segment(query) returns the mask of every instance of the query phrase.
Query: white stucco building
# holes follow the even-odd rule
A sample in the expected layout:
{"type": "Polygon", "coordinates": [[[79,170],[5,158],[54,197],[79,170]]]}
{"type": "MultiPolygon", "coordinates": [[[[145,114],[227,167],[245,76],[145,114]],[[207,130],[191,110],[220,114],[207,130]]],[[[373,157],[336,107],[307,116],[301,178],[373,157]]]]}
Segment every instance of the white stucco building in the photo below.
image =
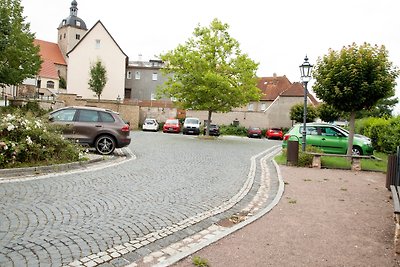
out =
{"type": "Polygon", "coordinates": [[[88,84],[90,77],[90,69],[99,59],[106,68],[108,79],[100,99],[107,100],[115,100],[118,98],[123,99],[124,95],[125,81],[125,74],[128,57],[121,49],[107,30],[100,20],[81,38],[81,39],[72,50],[67,53],[68,65],[67,92],[72,93],[87,99],[97,99],[96,94],[90,90],[88,84]]]}

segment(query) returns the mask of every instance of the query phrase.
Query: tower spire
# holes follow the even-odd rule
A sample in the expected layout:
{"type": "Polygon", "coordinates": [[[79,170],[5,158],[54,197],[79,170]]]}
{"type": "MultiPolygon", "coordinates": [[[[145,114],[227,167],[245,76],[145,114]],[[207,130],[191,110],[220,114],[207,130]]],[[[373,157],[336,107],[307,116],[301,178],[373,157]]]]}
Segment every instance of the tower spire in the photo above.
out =
{"type": "Polygon", "coordinates": [[[71,3],[70,11],[70,15],[73,16],[77,16],[78,9],[77,6],[77,1],[73,0],[71,3]]]}

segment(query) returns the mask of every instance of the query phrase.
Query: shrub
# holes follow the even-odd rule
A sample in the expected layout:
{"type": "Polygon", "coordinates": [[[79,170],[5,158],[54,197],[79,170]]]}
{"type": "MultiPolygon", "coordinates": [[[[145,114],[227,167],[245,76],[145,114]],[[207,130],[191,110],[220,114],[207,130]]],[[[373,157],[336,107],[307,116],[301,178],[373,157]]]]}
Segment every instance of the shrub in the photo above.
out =
{"type": "Polygon", "coordinates": [[[246,136],[247,134],[247,130],[245,127],[241,126],[237,126],[230,124],[232,125],[221,125],[220,128],[220,134],[223,135],[229,135],[246,136]]]}
{"type": "Polygon", "coordinates": [[[39,119],[31,117],[31,118],[22,116],[18,114],[8,114],[2,117],[0,121],[0,168],[24,166],[30,166],[64,162],[77,161],[84,157],[83,150],[81,146],[63,138],[60,132],[53,127],[49,127],[39,119]]]}
{"type": "MultiPolygon", "coordinates": [[[[299,151],[298,162],[297,166],[300,167],[310,167],[312,166],[313,156],[302,151],[300,145],[299,147],[299,151]]],[[[316,147],[309,145],[307,145],[306,148],[306,152],[311,152],[320,153],[324,152],[322,150],[316,147]]]]}
{"type": "MultiPolygon", "coordinates": [[[[303,152],[301,146],[299,146],[299,149],[298,162],[296,166],[301,167],[308,167],[312,166],[313,156],[314,155],[307,154],[303,152]]],[[[324,152],[320,149],[316,147],[309,145],[307,146],[306,147],[306,152],[313,152],[318,153],[322,153],[324,152]]],[[[282,149],[282,154],[286,159],[287,157],[287,149],[285,148],[286,149],[282,149]]]]}
{"type": "Polygon", "coordinates": [[[380,130],[379,133],[377,141],[377,146],[381,152],[386,152],[384,153],[392,154],[396,153],[397,149],[398,148],[396,147],[400,145],[400,117],[396,117],[389,120],[388,121],[387,125],[380,130]]]}

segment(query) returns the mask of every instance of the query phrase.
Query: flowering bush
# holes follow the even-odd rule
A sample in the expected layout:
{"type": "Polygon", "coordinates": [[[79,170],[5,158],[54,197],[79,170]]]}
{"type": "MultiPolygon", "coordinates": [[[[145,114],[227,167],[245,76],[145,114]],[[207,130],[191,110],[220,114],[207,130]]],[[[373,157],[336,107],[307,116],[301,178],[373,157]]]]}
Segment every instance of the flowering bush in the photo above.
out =
{"type": "Polygon", "coordinates": [[[9,114],[3,115],[0,121],[0,168],[23,166],[46,165],[46,164],[77,161],[83,158],[82,148],[77,144],[75,144],[63,138],[60,132],[55,128],[50,127],[37,118],[27,118],[18,114],[9,114]]]}

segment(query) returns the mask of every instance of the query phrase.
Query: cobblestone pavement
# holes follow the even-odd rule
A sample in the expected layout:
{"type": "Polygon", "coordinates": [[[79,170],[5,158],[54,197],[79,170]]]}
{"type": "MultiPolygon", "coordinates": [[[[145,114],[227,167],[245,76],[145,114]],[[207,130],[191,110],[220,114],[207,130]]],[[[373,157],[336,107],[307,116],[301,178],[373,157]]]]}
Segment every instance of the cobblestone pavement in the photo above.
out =
{"type": "Polygon", "coordinates": [[[0,266],[110,266],[168,265],[179,253],[190,251],[187,246],[198,247],[201,240],[208,242],[229,225],[230,219],[244,220],[274,201],[279,185],[277,172],[270,159],[280,144],[276,141],[231,137],[225,137],[214,140],[206,140],[193,136],[156,133],[132,132],[132,143],[129,148],[135,155],[128,160],[96,165],[91,168],[35,177],[0,180],[0,266]]]}

